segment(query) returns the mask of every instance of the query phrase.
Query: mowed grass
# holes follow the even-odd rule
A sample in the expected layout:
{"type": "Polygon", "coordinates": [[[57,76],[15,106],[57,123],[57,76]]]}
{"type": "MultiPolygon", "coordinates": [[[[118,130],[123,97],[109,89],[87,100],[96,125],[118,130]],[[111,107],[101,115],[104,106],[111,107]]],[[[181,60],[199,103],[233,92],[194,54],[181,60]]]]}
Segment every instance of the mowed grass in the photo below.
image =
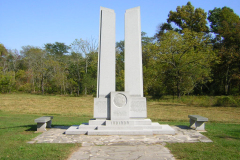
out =
{"type": "MultiPolygon", "coordinates": [[[[81,144],[31,144],[25,143],[40,134],[33,131],[36,131],[36,125],[33,120],[44,115],[53,115],[54,117],[52,125],[63,125],[67,126],[80,124],[86,122],[93,117],[93,97],[91,96],[76,97],[60,96],[47,96],[27,94],[0,94],[0,159],[65,159],[81,144]]],[[[198,114],[209,118],[209,122],[205,125],[208,132],[202,133],[214,141],[213,143],[191,143],[169,144],[167,146],[172,152],[177,159],[240,159],[240,107],[219,107],[202,104],[188,104],[181,101],[168,101],[164,100],[152,101],[147,101],[148,105],[148,117],[155,121],[172,125],[189,125],[188,118],[188,114],[198,114]]],[[[200,100],[196,97],[196,102],[200,100]]]]}
{"type": "MultiPolygon", "coordinates": [[[[170,143],[165,146],[170,149],[175,158],[177,159],[196,160],[196,159],[203,160],[239,160],[240,158],[240,124],[233,124],[213,123],[207,123],[206,128],[207,132],[203,133],[201,133],[211,139],[214,143],[170,143]]],[[[175,124],[177,124],[176,121],[175,124]]]]}
{"type": "Polygon", "coordinates": [[[91,96],[85,96],[80,98],[78,97],[71,97],[56,95],[58,96],[46,96],[42,95],[26,94],[0,94],[0,110],[10,112],[16,113],[31,114],[55,115],[72,116],[92,116],[93,114],[93,97],[91,96]]]}
{"type": "Polygon", "coordinates": [[[189,120],[188,115],[200,115],[209,118],[209,121],[212,122],[234,123],[239,123],[240,121],[240,107],[211,107],[201,106],[189,105],[182,103],[162,102],[156,102],[150,101],[152,102],[148,102],[148,117],[156,121],[187,121],[189,120]]]}
{"type": "MultiPolygon", "coordinates": [[[[10,112],[28,114],[56,115],[69,116],[93,117],[93,97],[91,96],[76,97],[58,96],[47,96],[27,94],[0,94],[0,110],[10,112]]],[[[210,122],[236,123],[240,123],[240,107],[229,107],[209,106],[190,104],[168,102],[162,101],[147,101],[147,109],[148,117],[155,121],[188,121],[188,115],[199,115],[204,116],[209,118],[210,122]]],[[[196,96],[195,101],[199,100],[196,96]]]]}
{"type": "MultiPolygon", "coordinates": [[[[69,155],[79,147],[82,145],[80,144],[48,144],[50,143],[42,144],[28,144],[27,142],[32,140],[41,133],[34,133],[37,128],[35,122],[34,124],[34,119],[38,118],[40,115],[23,114],[4,112],[5,111],[0,111],[0,152],[0,159],[9,159],[14,160],[23,159],[30,160],[34,159],[39,160],[52,160],[67,159],[69,155]]],[[[78,124],[82,122],[87,121],[80,118],[75,117],[75,118],[70,117],[58,116],[54,116],[53,125],[63,125],[78,124]]]]}

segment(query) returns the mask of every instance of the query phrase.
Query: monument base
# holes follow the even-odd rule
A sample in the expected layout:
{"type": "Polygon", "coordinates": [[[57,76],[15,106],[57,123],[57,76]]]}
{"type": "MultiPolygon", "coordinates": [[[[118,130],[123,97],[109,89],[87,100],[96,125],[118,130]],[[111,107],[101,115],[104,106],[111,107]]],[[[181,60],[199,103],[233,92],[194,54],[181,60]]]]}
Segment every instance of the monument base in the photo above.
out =
{"type": "Polygon", "coordinates": [[[82,124],[78,126],[72,126],[66,130],[65,134],[69,134],[73,135],[75,134],[96,135],[156,135],[160,135],[164,134],[173,135],[175,134],[175,130],[168,125],[161,125],[157,122],[153,122],[149,119],[130,119],[128,120],[90,120],[88,124],[82,124]]]}

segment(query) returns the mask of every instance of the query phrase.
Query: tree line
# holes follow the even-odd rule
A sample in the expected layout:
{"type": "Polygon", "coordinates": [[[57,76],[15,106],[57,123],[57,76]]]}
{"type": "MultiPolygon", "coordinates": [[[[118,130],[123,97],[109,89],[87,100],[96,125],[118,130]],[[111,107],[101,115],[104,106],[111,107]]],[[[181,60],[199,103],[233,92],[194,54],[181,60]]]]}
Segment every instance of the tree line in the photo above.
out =
{"type": "MultiPolygon", "coordinates": [[[[216,8],[207,12],[200,8],[195,8],[189,1],[186,5],[178,6],[175,11],[170,11],[166,22],[159,25],[158,30],[154,37],[148,37],[146,33],[142,32],[143,75],[144,77],[144,94],[158,98],[166,94],[180,97],[184,95],[239,95],[240,91],[240,19],[230,7],[216,8]]],[[[97,77],[98,49],[97,43],[93,40],[87,40],[77,39],[69,46],[59,42],[45,44],[43,48],[31,46],[23,46],[21,51],[6,49],[3,44],[0,44],[0,92],[4,93],[20,91],[24,92],[48,94],[69,94],[77,96],[85,94],[96,94],[97,77]]],[[[124,41],[120,41],[116,43],[116,90],[120,91],[124,89],[124,41]]]]}

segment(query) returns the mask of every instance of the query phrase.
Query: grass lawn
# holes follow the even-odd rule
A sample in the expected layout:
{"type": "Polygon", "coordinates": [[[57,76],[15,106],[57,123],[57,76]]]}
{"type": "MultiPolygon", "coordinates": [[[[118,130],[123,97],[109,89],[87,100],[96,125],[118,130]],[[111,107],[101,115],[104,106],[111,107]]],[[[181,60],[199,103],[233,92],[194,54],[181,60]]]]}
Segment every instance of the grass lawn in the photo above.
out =
{"type": "MultiPolygon", "coordinates": [[[[19,159],[41,159],[48,160],[57,159],[55,160],[62,159],[66,159],[69,155],[72,152],[82,144],[47,144],[49,143],[43,144],[31,144],[25,143],[42,133],[33,133],[37,130],[36,124],[33,119],[35,119],[41,116],[41,115],[20,114],[1,111],[0,114],[0,154],[0,159],[10,159],[14,160],[19,159]]],[[[78,117],[71,118],[71,117],[58,116],[54,116],[53,125],[66,125],[77,124],[86,121],[78,117]]]]}
{"type": "MultiPolygon", "coordinates": [[[[70,154],[72,152],[78,148],[82,144],[28,144],[25,142],[29,141],[41,133],[34,133],[36,130],[36,125],[34,119],[44,115],[53,115],[54,117],[52,125],[63,125],[67,126],[79,124],[87,121],[93,117],[93,96],[77,97],[55,96],[48,96],[25,94],[0,94],[0,159],[66,159],[70,154]]],[[[148,101],[148,118],[163,124],[164,123],[171,125],[189,125],[187,116],[190,114],[198,114],[209,118],[210,122],[206,123],[206,129],[208,132],[202,133],[215,142],[211,143],[179,143],[167,144],[167,146],[177,159],[240,159],[240,107],[216,107],[201,105],[195,105],[176,102],[169,102],[158,100],[160,101],[148,101]]]]}
{"type": "MultiPolygon", "coordinates": [[[[217,123],[215,123],[215,122],[213,123],[207,123],[205,129],[208,131],[200,133],[210,138],[213,142],[214,143],[200,143],[202,142],[196,143],[170,143],[165,146],[169,148],[176,159],[181,159],[192,160],[196,159],[207,160],[239,160],[240,158],[240,124],[217,123]]],[[[189,123],[179,122],[168,122],[168,124],[173,125],[189,125],[189,123]]]]}

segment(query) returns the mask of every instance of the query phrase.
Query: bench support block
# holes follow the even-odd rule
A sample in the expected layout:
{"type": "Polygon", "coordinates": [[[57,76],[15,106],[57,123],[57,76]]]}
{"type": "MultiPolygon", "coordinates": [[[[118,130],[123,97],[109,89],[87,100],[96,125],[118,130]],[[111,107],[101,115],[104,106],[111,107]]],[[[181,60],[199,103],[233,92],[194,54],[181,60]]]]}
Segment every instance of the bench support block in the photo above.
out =
{"type": "Polygon", "coordinates": [[[190,119],[190,126],[189,127],[194,129],[198,131],[205,131],[205,122],[203,121],[197,121],[190,119]]]}
{"type": "Polygon", "coordinates": [[[35,119],[35,123],[37,123],[37,132],[42,132],[46,131],[46,128],[51,128],[51,124],[52,122],[53,116],[45,116],[35,119]]]}
{"type": "Polygon", "coordinates": [[[46,131],[46,123],[45,122],[43,123],[38,122],[37,125],[37,131],[40,132],[46,131]]]}
{"type": "Polygon", "coordinates": [[[189,127],[194,129],[198,131],[205,131],[205,122],[209,121],[208,120],[208,118],[197,115],[188,115],[188,116],[190,119],[190,125],[189,127]]]}
{"type": "Polygon", "coordinates": [[[49,121],[48,121],[46,126],[47,128],[51,128],[51,124],[52,120],[51,120],[49,121]]]}
{"type": "Polygon", "coordinates": [[[190,119],[190,126],[188,127],[192,128],[196,128],[195,121],[195,120],[190,119]]]}

